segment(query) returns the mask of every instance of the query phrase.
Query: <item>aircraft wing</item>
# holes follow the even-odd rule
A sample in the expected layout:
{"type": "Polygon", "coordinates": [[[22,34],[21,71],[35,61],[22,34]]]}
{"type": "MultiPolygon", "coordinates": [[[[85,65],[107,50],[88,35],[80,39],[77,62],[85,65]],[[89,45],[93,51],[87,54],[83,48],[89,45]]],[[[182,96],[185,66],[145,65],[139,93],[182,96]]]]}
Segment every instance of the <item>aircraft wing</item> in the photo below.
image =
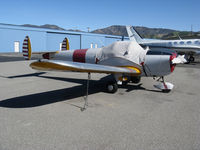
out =
{"type": "Polygon", "coordinates": [[[197,55],[200,55],[200,51],[195,51],[196,56],[197,55]]]}
{"type": "Polygon", "coordinates": [[[30,67],[34,68],[32,69],[47,71],[70,71],[83,72],[100,73],[123,73],[133,75],[140,75],[141,73],[140,69],[137,68],[132,66],[122,66],[124,67],[109,66],[96,64],[82,63],[68,61],[54,60],[39,60],[41,61],[34,62],[30,64],[30,67]]]}

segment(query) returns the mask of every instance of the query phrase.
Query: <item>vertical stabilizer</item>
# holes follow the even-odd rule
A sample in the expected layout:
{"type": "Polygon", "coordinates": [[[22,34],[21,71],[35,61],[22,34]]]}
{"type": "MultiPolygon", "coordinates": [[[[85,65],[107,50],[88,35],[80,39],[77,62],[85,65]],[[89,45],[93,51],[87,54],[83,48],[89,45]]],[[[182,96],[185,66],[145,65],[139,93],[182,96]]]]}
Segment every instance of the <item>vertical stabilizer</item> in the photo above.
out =
{"type": "Polygon", "coordinates": [[[68,38],[65,38],[62,43],[62,48],[61,49],[62,51],[69,50],[69,43],[68,38]]]}
{"type": "Polygon", "coordinates": [[[139,43],[142,42],[142,38],[133,27],[134,26],[126,26],[127,31],[129,38],[131,41],[135,41],[139,43]]]}
{"type": "Polygon", "coordinates": [[[31,58],[31,44],[29,36],[26,36],[23,43],[23,48],[22,49],[23,55],[25,59],[26,60],[30,60],[31,58]]]}

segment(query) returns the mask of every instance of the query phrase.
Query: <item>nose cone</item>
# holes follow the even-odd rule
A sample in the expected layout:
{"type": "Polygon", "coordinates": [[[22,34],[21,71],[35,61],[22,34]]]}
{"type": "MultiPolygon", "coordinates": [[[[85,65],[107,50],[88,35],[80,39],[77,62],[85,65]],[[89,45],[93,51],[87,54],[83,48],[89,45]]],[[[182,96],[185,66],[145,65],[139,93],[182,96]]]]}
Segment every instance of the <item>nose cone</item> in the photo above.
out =
{"type": "Polygon", "coordinates": [[[175,68],[176,64],[175,62],[174,64],[175,59],[176,61],[177,53],[172,53],[172,55],[170,57],[170,66],[171,72],[173,72],[175,68]]]}

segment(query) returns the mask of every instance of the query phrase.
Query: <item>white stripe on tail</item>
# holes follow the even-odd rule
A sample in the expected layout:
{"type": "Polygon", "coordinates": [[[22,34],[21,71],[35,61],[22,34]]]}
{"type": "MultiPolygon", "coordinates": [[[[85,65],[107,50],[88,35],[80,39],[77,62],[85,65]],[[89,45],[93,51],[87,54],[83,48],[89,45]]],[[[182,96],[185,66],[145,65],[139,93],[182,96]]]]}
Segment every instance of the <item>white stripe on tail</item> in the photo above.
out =
{"type": "Polygon", "coordinates": [[[62,43],[62,48],[61,49],[62,51],[69,50],[69,42],[67,38],[65,38],[62,43]]]}
{"type": "Polygon", "coordinates": [[[31,45],[30,40],[28,36],[26,36],[24,40],[22,49],[23,55],[25,59],[26,60],[30,60],[31,58],[31,45]]]}

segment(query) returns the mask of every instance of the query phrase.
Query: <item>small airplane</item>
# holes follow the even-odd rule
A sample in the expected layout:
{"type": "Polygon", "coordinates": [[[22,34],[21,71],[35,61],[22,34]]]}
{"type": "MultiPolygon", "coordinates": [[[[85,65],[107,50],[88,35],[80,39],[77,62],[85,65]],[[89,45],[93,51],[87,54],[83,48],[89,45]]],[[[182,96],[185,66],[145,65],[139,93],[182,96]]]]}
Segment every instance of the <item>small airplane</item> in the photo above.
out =
{"type": "Polygon", "coordinates": [[[194,55],[200,55],[200,39],[189,39],[181,40],[183,39],[177,40],[166,40],[148,39],[143,39],[139,34],[134,28],[133,26],[126,26],[127,32],[130,40],[132,40],[138,42],[141,46],[145,48],[146,47],[150,48],[151,50],[164,49],[169,49],[174,50],[178,53],[182,55],[184,54],[186,56],[184,56],[188,62],[194,62],[195,58],[194,59],[194,55]]]}
{"type": "MultiPolygon", "coordinates": [[[[50,52],[41,52],[43,58],[33,62],[30,65],[30,67],[37,70],[48,71],[66,71],[83,72],[88,73],[87,93],[88,93],[88,89],[90,77],[90,73],[104,73],[113,75],[113,79],[106,84],[107,91],[110,93],[115,93],[118,89],[118,85],[125,84],[129,82],[135,83],[139,83],[142,77],[149,77],[158,78],[159,84],[154,87],[164,92],[169,92],[173,89],[174,85],[164,80],[164,76],[168,75],[173,72],[176,64],[183,63],[181,58],[177,57],[177,53],[174,51],[169,51],[165,50],[159,51],[154,51],[142,48],[137,42],[133,41],[117,41],[112,44],[105,47],[99,48],[80,49],[50,52]]],[[[23,44],[23,54],[25,58],[31,58],[31,46],[29,37],[26,37],[23,44]]]]}

